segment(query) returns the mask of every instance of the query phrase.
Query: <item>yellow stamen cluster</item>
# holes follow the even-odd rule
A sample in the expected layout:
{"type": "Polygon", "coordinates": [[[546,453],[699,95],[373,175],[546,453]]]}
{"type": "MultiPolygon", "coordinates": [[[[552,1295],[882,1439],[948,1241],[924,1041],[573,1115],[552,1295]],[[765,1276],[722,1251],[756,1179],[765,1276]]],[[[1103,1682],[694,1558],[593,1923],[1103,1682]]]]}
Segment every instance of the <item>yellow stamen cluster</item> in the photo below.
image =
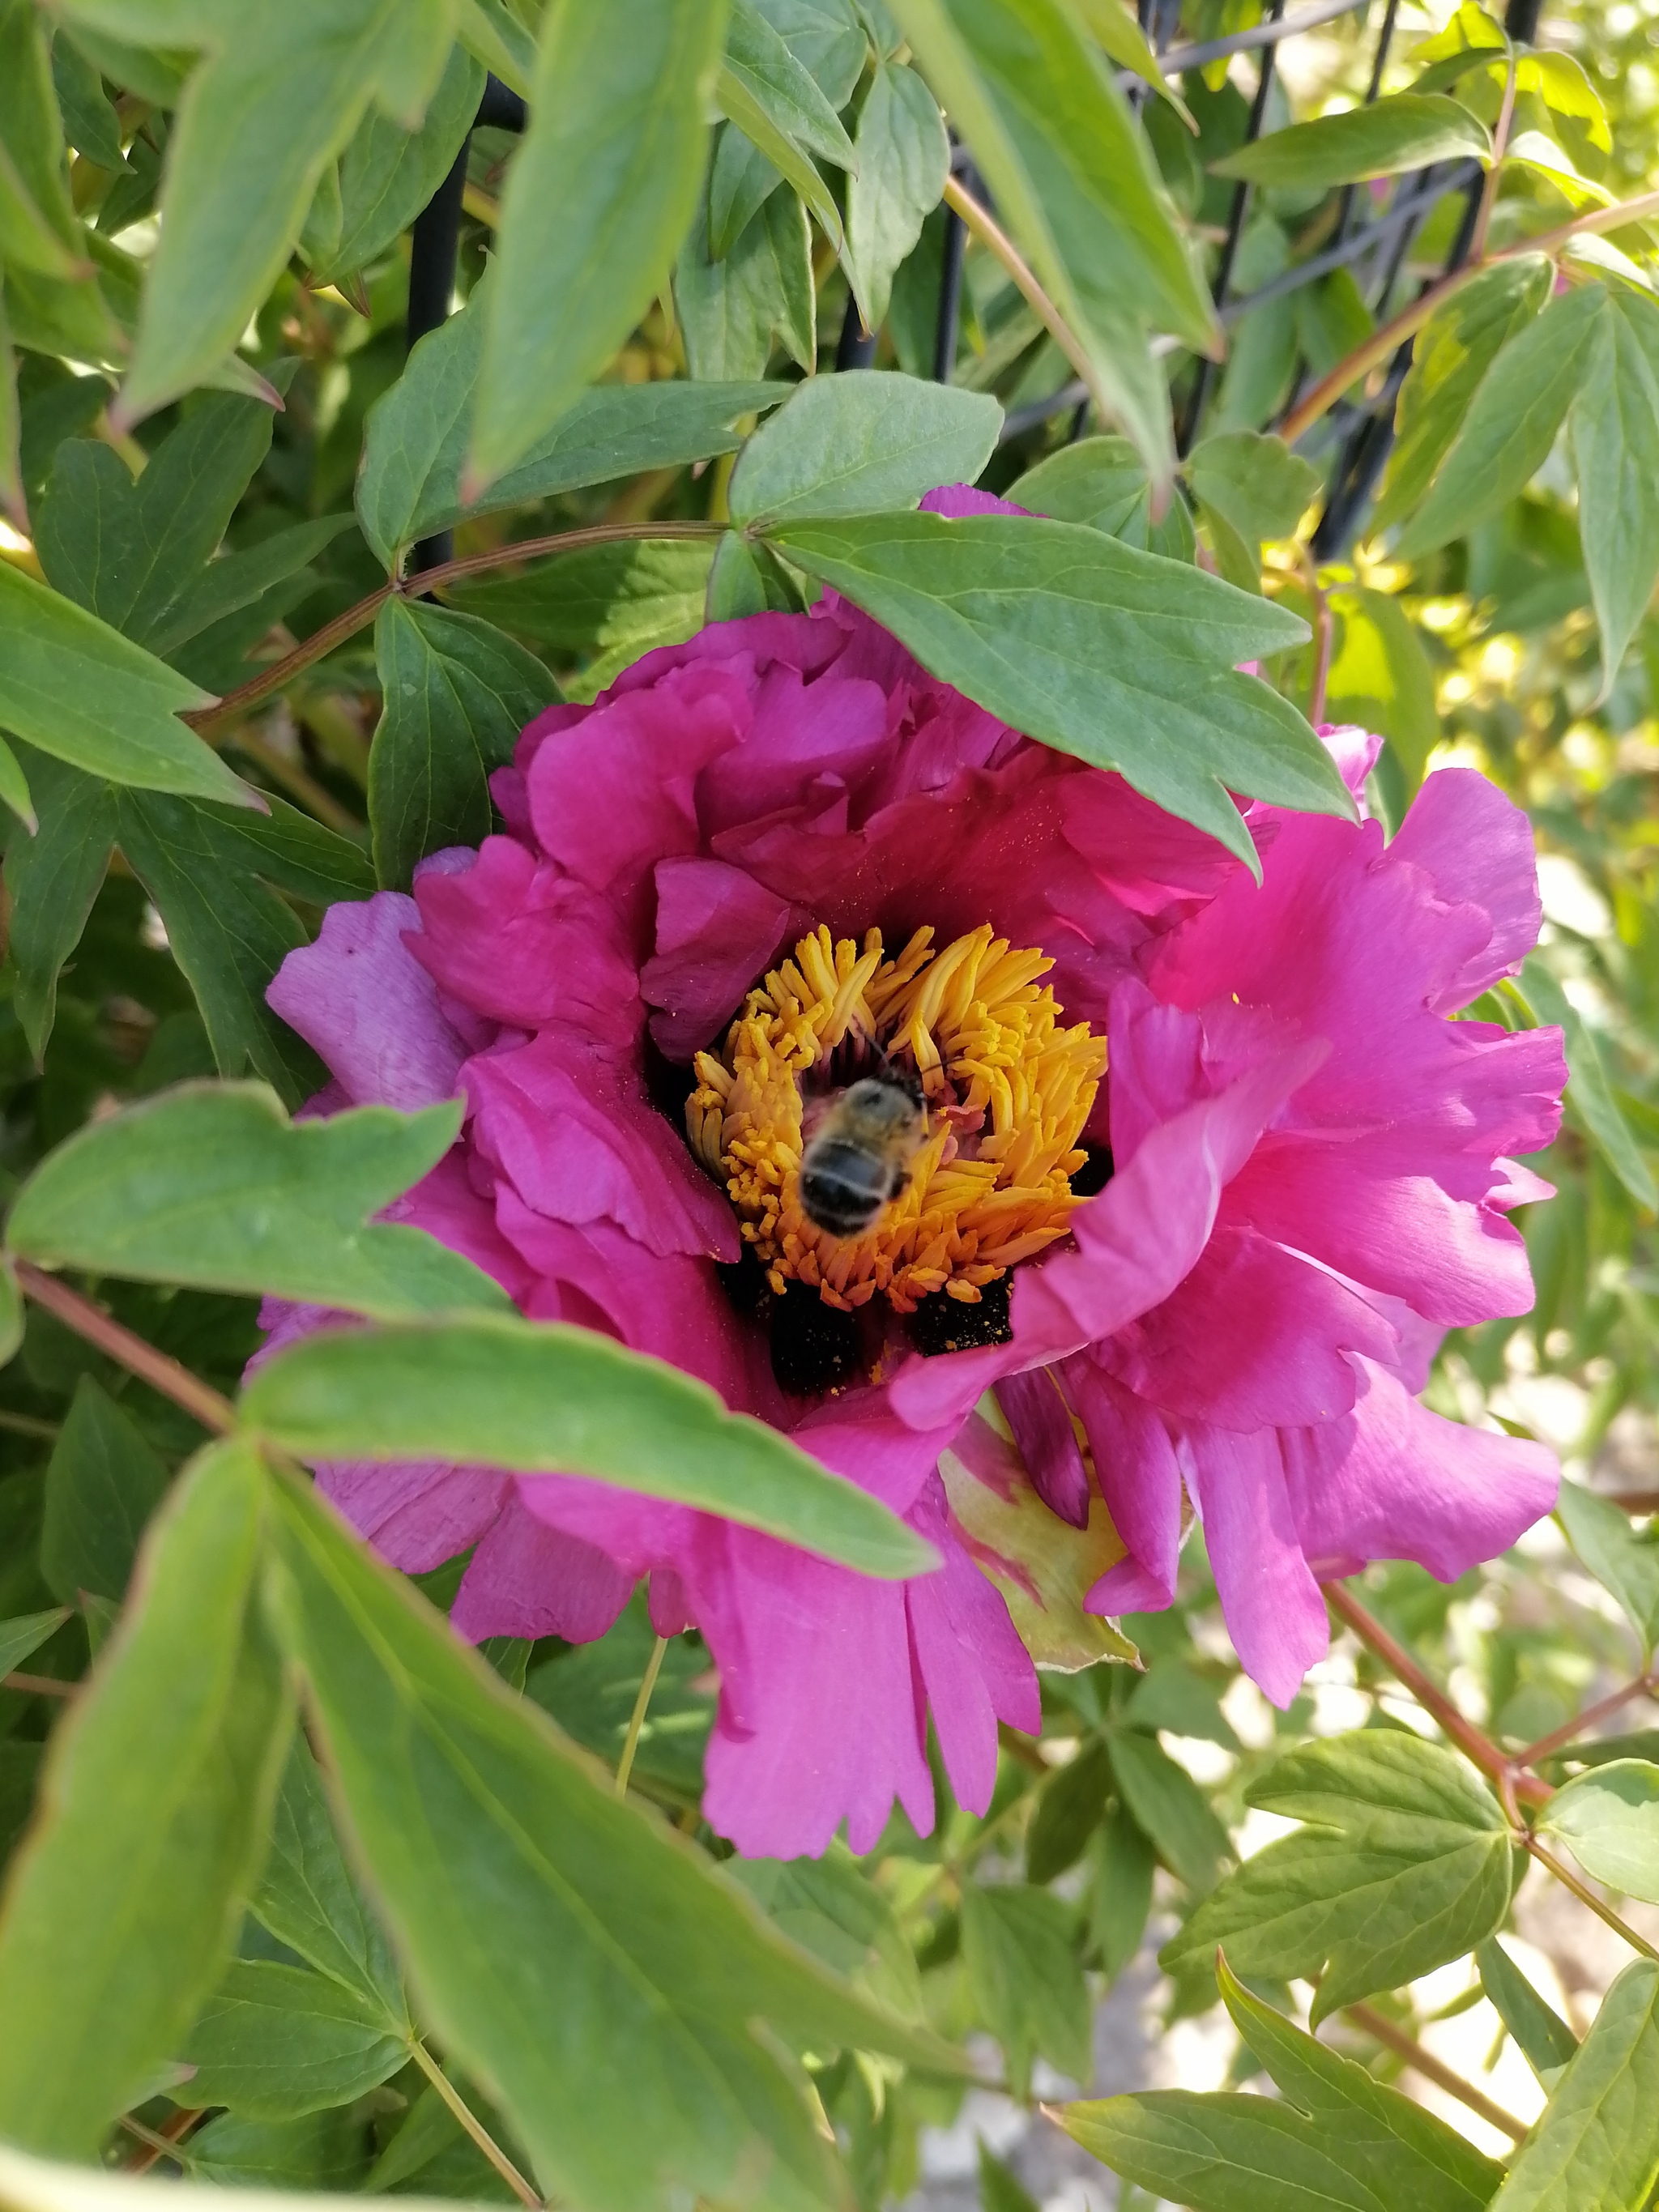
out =
{"type": "Polygon", "coordinates": [[[902,1313],[934,1291],[975,1304],[984,1285],[1065,1234],[1075,1200],[1068,1179],[1087,1157],[1077,1146],[1105,1066],[1106,1044],[1084,1024],[1064,1029],[1052,990],[1036,981],[1054,963],[1040,951],[1012,949],[987,925],[934,952],[931,927],[917,931],[896,959],[885,959],[880,932],[868,932],[862,948],[821,927],[749,994],[720,1055],[699,1053],[686,1121],[691,1149],[726,1187],[775,1292],[793,1279],[814,1286],[831,1306],[854,1309],[880,1291],[902,1313]],[[927,1106],[927,1133],[906,1188],[868,1231],[841,1240],[811,1223],[800,1207],[797,1185],[803,1146],[804,1081],[822,1080],[831,1054],[851,1036],[920,1079],[927,1106]]]}

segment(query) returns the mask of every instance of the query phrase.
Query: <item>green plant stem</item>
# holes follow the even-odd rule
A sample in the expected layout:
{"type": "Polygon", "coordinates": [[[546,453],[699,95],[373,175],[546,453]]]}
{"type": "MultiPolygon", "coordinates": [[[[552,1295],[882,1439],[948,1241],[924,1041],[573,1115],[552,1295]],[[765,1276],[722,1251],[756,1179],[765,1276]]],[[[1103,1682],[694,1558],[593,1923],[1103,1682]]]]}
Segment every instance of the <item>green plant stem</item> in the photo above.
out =
{"type": "Polygon", "coordinates": [[[205,1427],[219,1434],[231,1434],[236,1425],[234,1410],[229,1401],[176,1360],[155,1349],[67,1284],[26,1260],[14,1261],[17,1279],[27,1297],[181,1407],[205,1427]]]}
{"type": "Polygon", "coordinates": [[[52,1440],[60,1433],[63,1424],[33,1416],[0,1410],[0,1430],[46,1440],[52,1440]]]}
{"type": "Polygon", "coordinates": [[[703,538],[721,535],[722,525],[707,521],[666,521],[596,525],[578,530],[505,544],[435,566],[412,578],[389,581],[348,609],[257,676],[228,693],[213,706],[185,713],[179,717],[204,736],[222,730],[355,635],[374,623],[382,605],[393,596],[422,597],[465,578],[521,562],[619,540],[703,538]]]}
{"type": "MultiPolygon", "coordinates": [[[[187,2171],[191,2159],[181,2139],[188,2130],[181,2127],[177,2137],[171,2137],[141,2123],[130,2114],[122,2114],[118,2124],[145,2148],[145,2154],[124,2169],[130,2173],[147,2172],[161,2159],[169,2159],[187,2171]]],[[[193,2111],[185,2117],[192,2123],[200,2115],[193,2111]]]]}
{"type": "Polygon", "coordinates": [[[1512,122],[1517,82],[1517,64],[1512,47],[1510,53],[1500,111],[1493,134],[1492,161],[1484,185],[1467,258],[1477,264],[1483,260],[1486,237],[1498,193],[1512,122]]]}
{"type": "Polygon", "coordinates": [[[41,1695],[67,1698],[76,1694],[80,1685],[30,1673],[13,1672],[0,1678],[0,1688],[24,1694],[41,1695]]]}
{"type": "Polygon", "coordinates": [[[1520,1838],[1528,1852],[1561,1881],[1579,1900],[1635,1949],[1651,1960],[1659,1961],[1659,1952],[1602,1901],[1558,1858],[1528,1832],[1520,1838]]]}
{"type": "Polygon", "coordinates": [[[1060,312],[1013,242],[986,208],[952,176],[947,179],[943,197],[946,204],[994,255],[1091,390],[1096,392],[1096,374],[1083,345],[1065,321],[1060,312]]]}
{"type": "Polygon", "coordinates": [[[1401,2059],[1404,2064],[1434,2083],[1501,2132],[1519,2143],[1528,2132],[1528,2125],[1509,2113],[1428,2051],[1411,2036],[1368,2004],[1356,2003],[1343,2007],[1344,2015],[1401,2059]]]}
{"type": "Polygon", "coordinates": [[[635,1699],[615,1779],[617,1796],[625,1796],[647,1711],[668,1645],[668,1638],[658,1635],[635,1699]]]}
{"type": "Polygon", "coordinates": [[[1589,210],[1553,229],[1524,240],[1481,261],[1470,259],[1427,289],[1338,363],[1279,424],[1278,434],[1287,445],[1293,445],[1358,379],[1388,358],[1401,342],[1414,336],[1438,308],[1486,269],[1527,254],[1552,252],[1575,236],[1618,228],[1659,211],[1659,191],[1651,191],[1609,208],[1589,210]]]}
{"type": "Polygon", "coordinates": [[[449,2081],[418,2038],[410,2044],[410,2054],[457,2121],[524,2205],[536,2212],[544,2212],[544,2202],[534,2190],[449,2081]]]}
{"type": "Polygon", "coordinates": [[[1547,1784],[1518,1771],[1517,1764],[1464,1715],[1410,1652],[1338,1582],[1323,1586],[1329,1607],[1364,1644],[1376,1655],[1472,1761],[1501,1786],[1533,1802],[1542,1802],[1553,1794],[1547,1784]]]}

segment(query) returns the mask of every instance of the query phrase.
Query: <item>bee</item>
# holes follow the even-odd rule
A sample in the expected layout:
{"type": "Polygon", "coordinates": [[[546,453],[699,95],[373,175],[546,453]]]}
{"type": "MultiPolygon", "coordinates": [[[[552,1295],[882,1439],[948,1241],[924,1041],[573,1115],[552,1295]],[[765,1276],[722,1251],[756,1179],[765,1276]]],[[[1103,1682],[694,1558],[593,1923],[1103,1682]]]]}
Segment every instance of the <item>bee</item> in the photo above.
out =
{"type": "Polygon", "coordinates": [[[856,1236],[871,1227],[908,1184],[912,1162],[926,1135],[926,1115],[919,1085],[890,1070],[855,1080],[827,1106],[805,1146],[799,1174],[799,1194],[803,1211],[817,1226],[839,1239],[856,1236]]]}

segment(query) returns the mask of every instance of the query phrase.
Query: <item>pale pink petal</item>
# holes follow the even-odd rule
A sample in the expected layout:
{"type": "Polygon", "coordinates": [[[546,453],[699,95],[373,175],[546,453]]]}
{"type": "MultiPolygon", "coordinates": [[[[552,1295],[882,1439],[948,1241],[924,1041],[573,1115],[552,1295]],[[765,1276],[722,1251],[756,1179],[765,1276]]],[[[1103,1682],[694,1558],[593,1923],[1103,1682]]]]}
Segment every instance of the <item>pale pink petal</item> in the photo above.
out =
{"type": "Polygon", "coordinates": [[[497,1635],[531,1638],[556,1635],[572,1642],[586,1642],[601,1636],[613,1625],[632,1590],[633,1578],[617,1566],[606,1553],[579,1538],[554,1531],[510,1492],[498,1518],[483,1537],[465,1573],[449,1617],[459,1634],[473,1643],[497,1635]]]}
{"type": "Polygon", "coordinates": [[[455,1097],[465,1048],[439,1011],[436,987],[407,949],[404,933],[420,926],[415,901],[402,894],[381,892],[363,903],[339,902],[328,908],[316,943],[291,951],[265,992],[271,1008],[319,1053],[353,1105],[385,1104],[410,1109],[455,1097]]]}

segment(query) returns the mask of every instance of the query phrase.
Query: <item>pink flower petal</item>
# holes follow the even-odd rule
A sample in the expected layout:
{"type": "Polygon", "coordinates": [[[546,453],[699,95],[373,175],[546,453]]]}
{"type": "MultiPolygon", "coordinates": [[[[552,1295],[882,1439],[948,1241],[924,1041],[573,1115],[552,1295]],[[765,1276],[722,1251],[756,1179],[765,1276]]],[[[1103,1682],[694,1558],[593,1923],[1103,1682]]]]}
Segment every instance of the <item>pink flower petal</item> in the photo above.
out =
{"type": "Polygon", "coordinates": [[[266,992],[272,1009],[319,1053],[354,1105],[381,1103],[409,1110],[457,1096],[465,1047],[439,1012],[436,988],[404,943],[405,932],[420,927],[415,901],[401,894],[383,891],[364,903],[337,902],[327,910],[316,943],[291,951],[266,992]]]}

